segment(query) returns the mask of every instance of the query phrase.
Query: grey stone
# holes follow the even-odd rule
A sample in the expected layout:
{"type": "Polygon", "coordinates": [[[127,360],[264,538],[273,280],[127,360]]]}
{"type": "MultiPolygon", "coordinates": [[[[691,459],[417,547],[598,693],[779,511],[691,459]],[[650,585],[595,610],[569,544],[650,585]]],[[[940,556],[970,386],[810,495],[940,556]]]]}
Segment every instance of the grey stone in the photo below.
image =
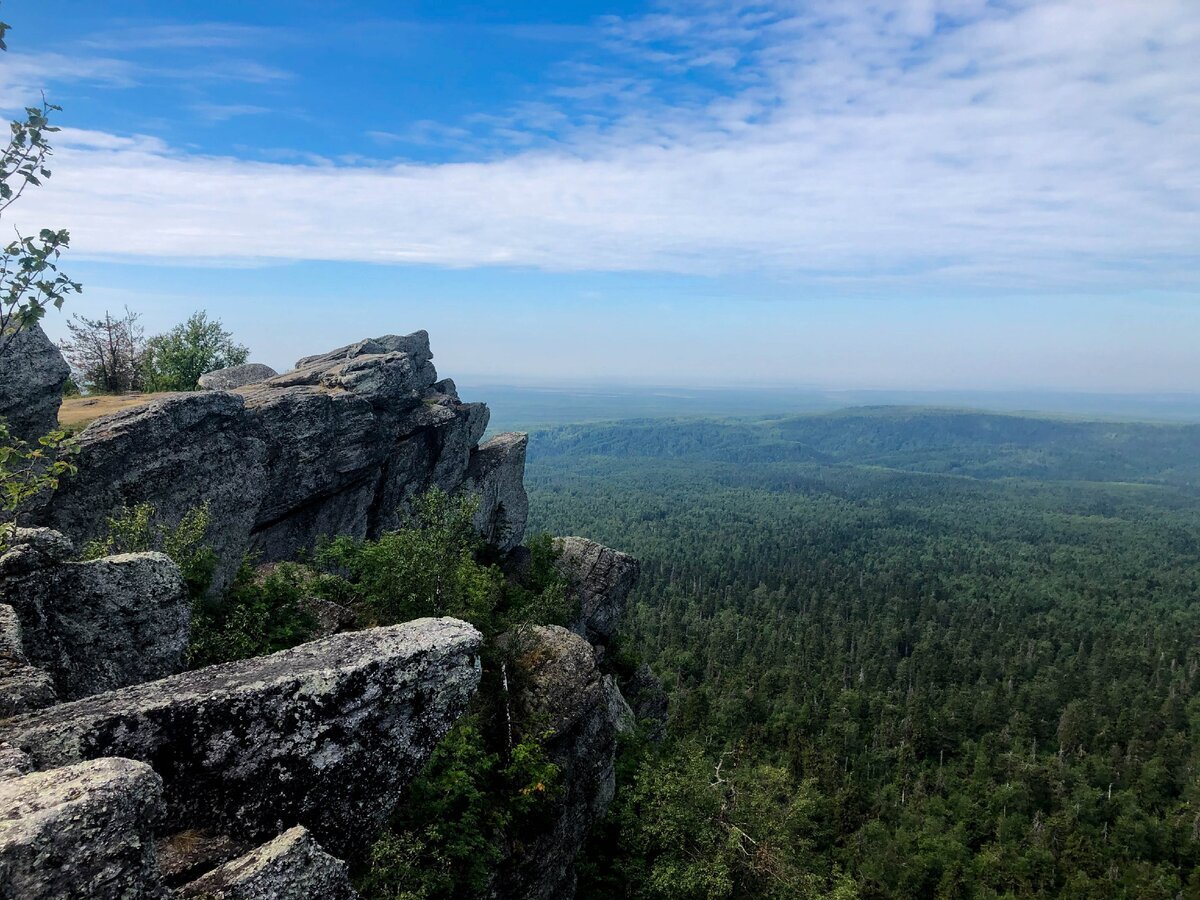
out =
{"type": "Polygon", "coordinates": [[[354,611],[338,603],[320,597],[307,597],[302,602],[302,606],[312,617],[315,622],[315,627],[312,633],[314,639],[330,636],[349,630],[356,625],[358,618],[354,611]]]}
{"type": "Polygon", "coordinates": [[[5,742],[0,742],[0,781],[22,776],[33,771],[33,760],[29,755],[5,742]]]}
{"type": "Polygon", "coordinates": [[[556,565],[580,603],[580,617],[570,628],[594,643],[606,644],[616,632],[629,595],[640,575],[640,563],[633,557],[582,537],[566,537],[555,540],[555,548],[560,552],[556,565]]]}
{"type": "Polygon", "coordinates": [[[169,887],[177,887],[185,884],[245,852],[247,848],[245,844],[234,840],[225,834],[192,828],[159,839],[157,843],[157,854],[160,870],[164,883],[169,887]]]}
{"type": "Polygon", "coordinates": [[[37,544],[21,543],[0,558],[0,603],[11,605],[20,621],[20,643],[29,664],[48,673],[61,699],[73,699],[170,675],[185,668],[192,610],[177,565],[162,553],[123,554],[85,562],[65,562],[55,559],[61,543],[39,532],[37,544]]]}
{"type": "Polygon", "coordinates": [[[623,695],[615,678],[611,675],[605,675],[603,679],[606,699],[608,706],[609,717],[613,722],[618,734],[630,734],[637,730],[637,720],[634,711],[629,703],[623,695]]]}
{"type": "Polygon", "coordinates": [[[383,826],[401,791],[465,707],[478,686],[480,634],[472,627],[454,619],[422,619],[408,624],[334,636],[265,657],[210,667],[10,719],[0,725],[0,737],[30,754],[41,768],[104,756],[121,756],[150,762],[163,777],[166,788],[165,832],[199,827],[247,841],[261,841],[292,825],[303,824],[336,855],[362,851],[383,826]]]}
{"type": "Polygon", "coordinates": [[[121,507],[151,502],[163,522],[177,522],[193,508],[209,504],[211,525],[206,540],[220,559],[213,590],[227,586],[247,551],[257,552],[264,562],[293,558],[298,551],[311,549],[321,536],[373,537],[400,522],[412,499],[433,485],[454,493],[468,481],[485,495],[479,523],[489,537],[503,533],[509,545],[520,540],[527,506],[520,478],[525,450],[502,443],[473,452],[487,425],[487,408],[481,404],[462,404],[454,395],[434,390],[438,382],[424,331],[412,335],[375,338],[299,361],[296,370],[232,392],[208,391],[177,395],[96,421],[82,433],[79,472],[56,493],[40,520],[83,542],[104,535],[107,518],[121,507]]]}
{"type": "Polygon", "coordinates": [[[12,337],[0,338],[6,344],[0,355],[0,419],[6,420],[13,435],[19,439],[31,443],[57,428],[63,387],[71,371],[59,351],[37,324],[23,328],[12,337]]]}
{"type": "Polygon", "coordinates": [[[374,338],[370,338],[321,354],[300,359],[296,364],[295,369],[300,370],[323,367],[327,365],[362,356],[392,353],[403,353],[413,356],[421,366],[429,362],[433,357],[430,347],[428,331],[420,330],[407,335],[390,335],[374,338]]]}
{"type": "Polygon", "coordinates": [[[212,371],[201,375],[198,381],[199,386],[206,390],[219,390],[226,391],[262,382],[277,376],[277,372],[269,366],[257,363],[249,363],[212,371]]]}
{"type": "Polygon", "coordinates": [[[141,900],[163,896],[150,828],[161,801],[162,782],[147,764],[123,759],[97,759],[74,765],[0,781],[0,897],[27,900],[62,900],[67,897],[94,900],[141,900]]]}
{"type": "Polygon", "coordinates": [[[30,665],[24,650],[21,625],[14,609],[8,605],[0,604],[0,719],[48,706],[56,702],[57,698],[52,679],[48,673],[30,665]]]}
{"type": "Polygon", "coordinates": [[[179,890],[177,897],[186,898],[203,898],[211,900],[355,900],[358,896],[351,885],[345,864],[322,850],[305,827],[296,826],[250,852],[221,866],[179,890]]]}
{"type": "Polygon", "coordinates": [[[503,551],[508,551],[520,544],[523,539],[528,515],[528,499],[523,482],[528,436],[522,433],[503,433],[491,438],[472,453],[462,490],[480,498],[480,504],[475,517],[475,526],[485,538],[503,551]]]}
{"type": "Polygon", "coordinates": [[[262,439],[247,426],[245,399],[239,394],[224,392],[192,392],[156,400],[146,405],[96,420],[81,433],[77,475],[64,481],[50,503],[46,523],[81,542],[105,536],[108,519],[123,507],[146,502],[153,504],[161,522],[176,523],[192,510],[208,504],[212,525],[206,540],[222,558],[221,582],[227,584],[248,548],[257,510],[269,489],[265,479],[267,451],[262,439]]]}
{"type": "Polygon", "coordinates": [[[516,700],[516,720],[520,724],[554,731],[544,746],[548,758],[561,768],[557,792],[539,814],[539,831],[510,843],[505,859],[499,864],[492,888],[494,897],[527,900],[557,900],[575,895],[575,860],[592,826],[602,819],[615,793],[615,760],[617,725],[613,718],[608,685],[598,669],[592,647],[583,638],[560,626],[534,626],[503,636],[499,643],[515,656],[521,686],[516,700]]]}

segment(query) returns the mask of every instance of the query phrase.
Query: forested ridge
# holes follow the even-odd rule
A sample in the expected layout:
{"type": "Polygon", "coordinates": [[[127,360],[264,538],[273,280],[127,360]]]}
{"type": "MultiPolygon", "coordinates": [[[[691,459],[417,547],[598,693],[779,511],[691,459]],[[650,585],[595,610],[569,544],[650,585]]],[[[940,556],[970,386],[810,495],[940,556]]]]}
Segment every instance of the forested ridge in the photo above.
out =
{"type": "Polygon", "coordinates": [[[1200,652],[1200,503],[1195,489],[1200,431],[1193,426],[1077,422],[933,410],[864,410],[828,415],[752,421],[655,420],[559,428],[532,435],[527,479],[536,528],[586,535],[641,556],[645,570],[624,625],[625,647],[662,675],[673,694],[673,720],[663,745],[633,741],[622,759],[620,786],[607,827],[594,843],[582,885],[584,896],[703,897],[857,893],[864,897],[1174,897],[1200,894],[1200,785],[1197,781],[1200,652]]]}

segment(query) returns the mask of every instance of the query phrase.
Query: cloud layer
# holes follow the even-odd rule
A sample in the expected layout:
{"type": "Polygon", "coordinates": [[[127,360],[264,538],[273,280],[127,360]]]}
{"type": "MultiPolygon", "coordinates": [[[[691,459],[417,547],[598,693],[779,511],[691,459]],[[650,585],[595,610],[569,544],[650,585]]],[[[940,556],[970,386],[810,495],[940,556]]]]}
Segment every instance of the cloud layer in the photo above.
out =
{"type": "MultiPolygon", "coordinates": [[[[637,19],[602,22],[593,55],[563,67],[538,103],[498,112],[487,125],[510,149],[457,163],[285,164],[192,155],[151,138],[64,131],[52,182],[26,204],[38,222],[70,227],[75,252],[95,256],[229,261],[315,259],[456,266],[509,265],[564,270],[645,270],[699,273],[764,271],[844,289],[1196,289],[1200,280],[1200,9],[1192,0],[1056,0],[992,3],[981,0],[888,0],[734,5],[700,0],[637,19]]],[[[17,91],[37,74],[27,57],[0,69],[0,91],[17,91]]],[[[77,62],[73,77],[128,78],[118,61],[106,60],[93,71],[77,62]]],[[[480,124],[447,122],[446,134],[477,132],[480,124]]],[[[227,41],[242,34],[215,30],[209,37],[227,41]]]]}

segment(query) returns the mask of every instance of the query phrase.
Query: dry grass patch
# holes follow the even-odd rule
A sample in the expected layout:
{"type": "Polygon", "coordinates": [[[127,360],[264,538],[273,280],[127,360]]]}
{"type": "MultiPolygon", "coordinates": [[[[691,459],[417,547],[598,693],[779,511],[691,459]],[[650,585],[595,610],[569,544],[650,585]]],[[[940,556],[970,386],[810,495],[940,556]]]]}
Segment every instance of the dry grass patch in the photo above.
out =
{"type": "Polygon", "coordinates": [[[61,425],[73,431],[81,429],[97,418],[143,405],[155,399],[171,396],[169,392],[161,393],[136,393],[65,398],[59,410],[59,421],[61,425]]]}

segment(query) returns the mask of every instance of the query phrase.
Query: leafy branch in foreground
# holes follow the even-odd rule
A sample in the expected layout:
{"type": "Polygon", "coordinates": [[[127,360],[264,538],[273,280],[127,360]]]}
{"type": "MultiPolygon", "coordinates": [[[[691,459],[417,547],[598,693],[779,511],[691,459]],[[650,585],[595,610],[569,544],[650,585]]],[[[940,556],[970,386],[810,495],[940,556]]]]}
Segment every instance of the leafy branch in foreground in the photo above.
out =
{"type": "MultiPolygon", "coordinates": [[[[82,286],[58,270],[58,262],[63,250],[69,246],[69,234],[66,230],[42,228],[35,237],[23,235],[18,231],[15,240],[6,245],[0,255],[0,357],[8,349],[14,336],[23,328],[40,320],[50,306],[60,310],[69,294],[81,292],[82,286]]],[[[62,110],[43,99],[41,105],[25,107],[25,118],[11,121],[9,143],[0,154],[0,218],[24,193],[29,186],[40,186],[52,173],[46,164],[53,151],[48,137],[61,129],[50,122],[51,113],[62,110]]],[[[3,38],[10,26],[0,22],[0,51],[8,48],[3,38]]]]}
{"type": "Polygon", "coordinates": [[[13,531],[19,523],[19,517],[26,512],[33,501],[45,492],[55,490],[63,477],[74,473],[75,467],[70,458],[77,452],[77,444],[67,439],[65,431],[54,432],[39,439],[36,446],[15,438],[4,421],[0,419],[0,552],[6,550],[13,531]]]}

